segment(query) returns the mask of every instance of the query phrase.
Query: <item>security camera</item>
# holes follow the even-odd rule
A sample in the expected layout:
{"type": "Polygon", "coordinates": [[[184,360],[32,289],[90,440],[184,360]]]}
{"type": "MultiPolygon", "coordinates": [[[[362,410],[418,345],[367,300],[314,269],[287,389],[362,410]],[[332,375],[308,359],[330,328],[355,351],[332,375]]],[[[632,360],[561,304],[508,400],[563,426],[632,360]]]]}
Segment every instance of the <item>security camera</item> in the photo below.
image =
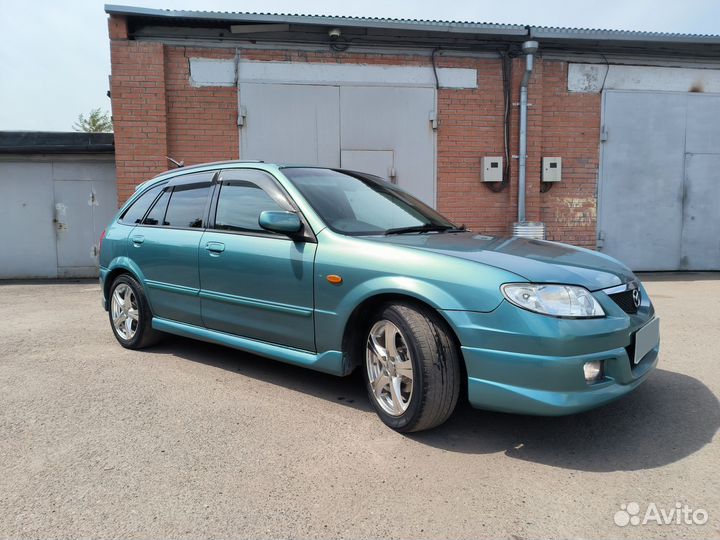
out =
{"type": "Polygon", "coordinates": [[[329,36],[331,40],[335,41],[341,38],[341,30],[338,28],[332,28],[328,33],[329,36]]]}

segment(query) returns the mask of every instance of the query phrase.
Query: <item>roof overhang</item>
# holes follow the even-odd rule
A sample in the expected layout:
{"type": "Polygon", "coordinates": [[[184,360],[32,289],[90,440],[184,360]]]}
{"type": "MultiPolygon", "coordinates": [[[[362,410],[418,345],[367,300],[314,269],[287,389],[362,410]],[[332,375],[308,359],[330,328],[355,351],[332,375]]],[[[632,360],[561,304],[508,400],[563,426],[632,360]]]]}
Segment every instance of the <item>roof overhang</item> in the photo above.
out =
{"type": "Polygon", "coordinates": [[[349,17],[314,15],[223,12],[169,10],[106,4],[105,11],[109,14],[137,17],[158,18],[180,21],[212,21],[238,23],[283,23],[301,25],[310,25],[330,27],[359,27],[389,30],[445,32],[500,35],[509,36],[527,36],[527,29],[524,25],[447,21],[349,17]]]}
{"type": "Polygon", "coordinates": [[[0,131],[0,154],[114,154],[114,133],[54,132],[15,131],[0,131]]]}
{"type": "Polygon", "coordinates": [[[534,39],[541,42],[541,51],[609,54],[613,53],[658,56],[720,58],[720,36],[552,27],[536,27],[518,24],[501,24],[478,22],[375,18],[313,15],[168,10],[118,5],[105,5],[105,11],[109,14],[127,18],[130,37],[136,39],[182,40],[246,43],[279,42],[297,44],[330,44],[329,29],[341,28],[344,42],[351,46],[414,47],[421,47],[466,50],[518,49],[523,40],[534,39]],[[243,26],[244,31],[233,33],[231,26],[243,26]]]}

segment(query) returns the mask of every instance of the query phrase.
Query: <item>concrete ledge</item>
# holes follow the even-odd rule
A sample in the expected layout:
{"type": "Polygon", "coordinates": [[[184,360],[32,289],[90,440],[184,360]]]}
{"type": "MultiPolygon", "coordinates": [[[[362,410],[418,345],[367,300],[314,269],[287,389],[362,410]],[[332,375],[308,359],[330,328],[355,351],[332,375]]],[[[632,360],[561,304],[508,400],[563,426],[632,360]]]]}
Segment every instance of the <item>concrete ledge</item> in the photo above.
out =
{"type": "MultiPolygon", "coordinates": [[[[238,69],[239,82],[334,85],[435,87],[435,76],[431,66],[401,66],[379,65],[257,61],[240,61],[238,69]]],[[[225,60],[198,58],[190,58],[190,81],[193,86],[232,86],[236,84],[235,61],[231,59],[225,60]]],[[[468,68],[437,68],[439,87],[449,89],[478,88],[478,79],[477,70],[468,68]]]]}

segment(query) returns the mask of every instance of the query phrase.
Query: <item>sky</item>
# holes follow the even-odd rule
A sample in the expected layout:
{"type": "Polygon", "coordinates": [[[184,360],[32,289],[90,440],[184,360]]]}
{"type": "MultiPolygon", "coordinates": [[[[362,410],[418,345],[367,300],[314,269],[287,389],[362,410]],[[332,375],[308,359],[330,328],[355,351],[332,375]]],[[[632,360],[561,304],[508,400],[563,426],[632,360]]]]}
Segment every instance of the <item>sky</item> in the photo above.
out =
{"type": "MultiPolygon", "coordinates": [[[[107,92],[110,69],[105,2],[94,0],[0,0],[0,130],[70,131],[79,114],[98,108],[109,111],[111,107],[107,92]]],[[[709,34],[720,34],[720,0],[571,0],[515,0],[511,2],[492,0],[358,0],[351,3],[325,0],[162,0],[113,0],[114,4],[173,9],[291,13],[474,21],[536,25],[709,34]]]]}

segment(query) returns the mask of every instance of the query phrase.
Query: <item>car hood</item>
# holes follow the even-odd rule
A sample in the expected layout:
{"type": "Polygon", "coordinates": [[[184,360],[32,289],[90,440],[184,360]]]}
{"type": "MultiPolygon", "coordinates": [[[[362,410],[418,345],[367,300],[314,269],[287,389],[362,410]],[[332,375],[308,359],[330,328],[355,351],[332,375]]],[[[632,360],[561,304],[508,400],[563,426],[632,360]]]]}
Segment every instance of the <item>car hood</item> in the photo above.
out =
{"type": "Polygon", "coordinates": [[[531,282],[546,283],[559,283],[583,286],[592,291],[619,285],[635,279],[632,271],[613,258],[590,250],[559,243],[517,237],[507,238],[487,236],[469,232],[461,233],[436,233],[395,235],[371,238],[375,241],[418,249],[473,261],[509,271],[526,279],[531,282]]]}

